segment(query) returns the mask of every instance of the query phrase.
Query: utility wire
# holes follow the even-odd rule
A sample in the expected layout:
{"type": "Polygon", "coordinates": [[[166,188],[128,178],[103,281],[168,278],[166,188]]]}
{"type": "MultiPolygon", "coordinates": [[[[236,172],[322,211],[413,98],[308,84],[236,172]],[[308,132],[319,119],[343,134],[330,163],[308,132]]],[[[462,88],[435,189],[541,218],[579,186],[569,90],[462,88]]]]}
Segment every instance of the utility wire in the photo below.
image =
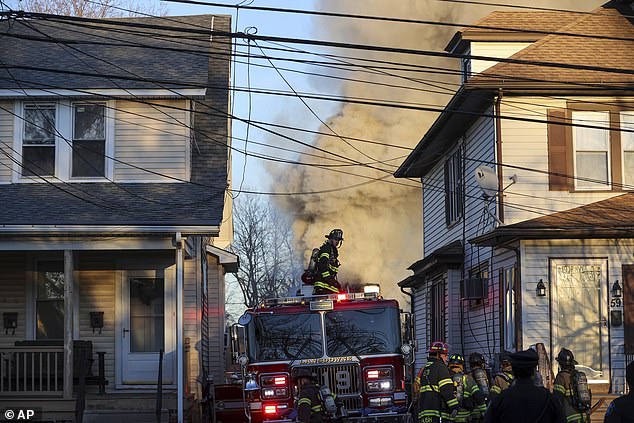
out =
{"type": "MultiPolygon", "coordinates": [[[[254,6],[241,6],[245,9],[283,13],[333,17],[351,19],[356,19],[388,22],[442,26],[503,31],[524,33],[528,31],[523,28],[503,27],[472,24],[457,23],[414,19],[355,14],[308,10],[304,9],[292,9],[272,7],[254,6]]],[[[624,37],[614,37],[573,33],[567,32],[535,30],[531,30],[530,32],[547,35],[551,34],[565,36],[606,39],[624,41],[634,41],[634,38],[624,37]]],[[[233,6],[221,3],[196,0],[161,0],[170,3],[178,3],[202,5],[225,8],[233,6]]]]}

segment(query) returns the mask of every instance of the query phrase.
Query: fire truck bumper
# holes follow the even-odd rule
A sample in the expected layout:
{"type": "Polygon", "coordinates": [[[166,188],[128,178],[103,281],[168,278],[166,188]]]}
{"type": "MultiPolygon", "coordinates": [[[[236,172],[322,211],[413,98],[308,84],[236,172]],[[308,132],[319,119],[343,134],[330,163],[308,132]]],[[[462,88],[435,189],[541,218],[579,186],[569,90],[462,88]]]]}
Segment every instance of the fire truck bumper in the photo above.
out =
{"type": "MultiPolygon", "coordinates": [[[[333,420],[333,422],[340,423],[414,423],[413,417],[409,414],[381,413],[377,413],[369,416],[347,417],[339,419],[333,420]]],[[[267,420],[266,423],[296,423],[296,420],[282,419],[284,420],[275,420],[271,421],[267,420]]]]}

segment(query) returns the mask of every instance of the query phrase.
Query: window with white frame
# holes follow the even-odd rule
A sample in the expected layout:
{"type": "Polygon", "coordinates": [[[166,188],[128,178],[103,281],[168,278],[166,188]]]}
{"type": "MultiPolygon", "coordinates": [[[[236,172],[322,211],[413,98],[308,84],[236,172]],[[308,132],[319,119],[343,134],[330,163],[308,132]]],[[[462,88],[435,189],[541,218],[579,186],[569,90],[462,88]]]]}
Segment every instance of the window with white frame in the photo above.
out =
{"type": "Polygon", "coordinates": [[[503,307],[504,313],[503,317],[504,323],[503,330],[504,348],[507,350],[515,350],[515,311],[516,307],[515,300],[515,267],[510,267],[503,270],[503,279],[504,301],[503,307]]]}
{"type": "Polygon", "coordinates": [[[56,141],[56,104],[28,104],[24,106],[23,118],[21,174],[23,176],[51,176],[55,175],[56,141]]]}
{"type": "Polygon", "coordinates": [[[38,261],[35,283],[35,331],[36,339],[64,339],[64,265],[63,261],[38,261]]]}
{"type": "Polygon", "coordinates": [[[112,163],[108,164],[106,158],[112,146],[113,130],[108,126],[109,114],[105,102],[72,102],[68,100],[61,100],[56,102],[24,103],[19,118],[22,129],[16,150],[21,152],[20,161],[21,177],[34,182],[42,179],[34,177],[53,177],[63,180],[101,180],[112,175],[112,163]]]}
{"type": "Polygon", "coordinates": [[[580,189],[611,189],[610,134],[609,130],[610,120],[609,111],[576,111],[572,114],[573,128],[573,139],[574,153],[573,157],[575,173],[575,188],[580,189]]]}
{"type": "Polygon", "coordinates": [[[445,208],[446,222],[448,226],[456,222],[461,218],[463,206],[462,171],[462,164],[461,149],[459,148],[446,160],[444,166],[445,188],[445,208]]]}
{"type": "Polygon", "coordinates": [[[620,112],[621,128],[627,130],[621,132],[622,162],[622,170],[624,189],[634,189],[634,111],[620,112]]]}
{"type": "Polygon", "coordinates": [[[104,104],[92,103],[76,103],[72,105],[73,121],[72,158],[72,177],[105,177],[105,157],[106,129],[105,108],[104,104]]]}

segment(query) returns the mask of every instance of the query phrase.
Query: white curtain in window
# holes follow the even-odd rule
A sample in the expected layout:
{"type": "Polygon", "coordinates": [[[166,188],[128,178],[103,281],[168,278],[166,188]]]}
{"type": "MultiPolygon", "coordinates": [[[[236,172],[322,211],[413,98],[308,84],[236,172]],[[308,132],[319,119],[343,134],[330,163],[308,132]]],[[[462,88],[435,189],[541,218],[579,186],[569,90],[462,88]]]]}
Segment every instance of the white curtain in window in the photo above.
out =
{"type": "MultiPolygon", "coordinates": [[[[621,137],[621,144],[623,152],[623,182],[625,186],[624,189],[634,189],[634,132],[626,132],[624,131],[620,133],[621,137]]],[[[630,131],[634,131],[634,111],[629,111],[625,112],[621,112],[621,128],[630,131]]]]}
{"type": "Polygon", "coordinates": [[[575,150],[575,182],[577,188],[588,189],[606,188],[610,186],[610,154],[609,112],[574,112],[572,116],[573,124],[573,135],[575,150]],[[591,128],[578,125],[606,128],[607,129],[591,128]]]}

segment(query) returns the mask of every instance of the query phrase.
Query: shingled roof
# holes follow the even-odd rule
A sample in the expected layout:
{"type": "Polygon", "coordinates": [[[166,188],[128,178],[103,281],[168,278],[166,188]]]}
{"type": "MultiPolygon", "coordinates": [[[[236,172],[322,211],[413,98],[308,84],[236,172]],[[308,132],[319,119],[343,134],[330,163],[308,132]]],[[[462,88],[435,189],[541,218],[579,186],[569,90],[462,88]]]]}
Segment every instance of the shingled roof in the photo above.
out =
{"type": "MultiPolygon", "coordinates": [[[[117,88],[137,89],[166,87],[173,88],[202,88],[206,87],[209,64],[210,28],[230,19],[225,15],[197,15],[165,18],[135,18],[80,21],[68,20],[62,17],[54,19],[13,19],[0,21],[0,55],[2,62],[0,73],[0,88],[58,88],[62,89],[117,88]],[[132,24],[145,26],[123,26],[119,24],[132,24]]],[[[230,60],[219,56],[217,60],[230,60]]]]}
{"type": "Polygon", "coordinates": [[[580,34],[602,37],[598,38],[554,34],[545,36],[509,58],[529,62],[547,62],[555,64],[563,64],[570,67],[545,66],[537,64],[501,62],[474,76],[468,82],[472,86],[489,83],[500,85],[509,82],[518,83],[509,76],[525,78],[529,80],[569,83],[623,84],[631,87],[634,82],[634,25],[615,8],[600,7],[591,13],[577,15],[576,19],[564,26],[557,28],[557,32],[580,34]],[[615,68],[615,72],[591,70],[586,67],[615,68]]]}
{"type": "Polygon", "coordinates": [[[469,241],[484,245],[492,245],[515,238],[524,239],[553,239],[576,238],[628,238],[634,236],[634,193],[628,193],[607,199],[564,211],[506,226],[501,226],[490,232],[469,241]]]}

